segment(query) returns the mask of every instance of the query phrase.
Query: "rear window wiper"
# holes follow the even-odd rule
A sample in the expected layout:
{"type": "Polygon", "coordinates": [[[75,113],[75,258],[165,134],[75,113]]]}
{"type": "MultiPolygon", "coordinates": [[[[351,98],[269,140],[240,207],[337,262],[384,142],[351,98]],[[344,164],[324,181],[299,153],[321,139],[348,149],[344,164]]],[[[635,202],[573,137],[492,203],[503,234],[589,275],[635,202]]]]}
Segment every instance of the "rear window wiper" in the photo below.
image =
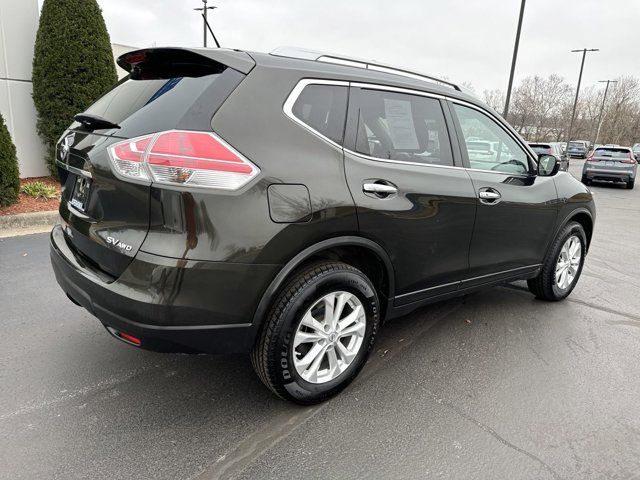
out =
{"type": "Polygon", "coordinates": [[[74,120],[75,120],[82,124],[87,130],[91,131],[99,129],[110,129],[114,128],[118,129],[122,128],[118,124],[114,123],[99,116],[85,113],[81,113],[74,116],[74,120]]]}

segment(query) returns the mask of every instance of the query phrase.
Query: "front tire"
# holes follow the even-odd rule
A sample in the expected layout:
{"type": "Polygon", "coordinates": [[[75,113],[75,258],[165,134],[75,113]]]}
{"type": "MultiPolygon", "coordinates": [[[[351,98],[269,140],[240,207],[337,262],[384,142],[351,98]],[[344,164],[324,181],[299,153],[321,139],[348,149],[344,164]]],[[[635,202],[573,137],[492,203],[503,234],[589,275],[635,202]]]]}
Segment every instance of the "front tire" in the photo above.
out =
{"type": "Polygon", "coordinates": [[[262,382],[277,395],[284,399],[306,405],[322,402],[344,389],[357,375],[364,365],[374,342],[379,325],[379,300],[375,289],[370,280],[359,270],[342,262],[325,261],[307,265],[295,273],[275,300],[251,355],[253,367],[262,382]]]}
{"type": "Polygon", "coordinates": [[[559,301],[567,297],[575,287],[581,274],[585,259],[587,242],[585,232],[582,226],[576,222],[570,222],[561,230],[553,243],[537,277],[528,280],[528,288],[537,298],[549,301],[559,301]]]}

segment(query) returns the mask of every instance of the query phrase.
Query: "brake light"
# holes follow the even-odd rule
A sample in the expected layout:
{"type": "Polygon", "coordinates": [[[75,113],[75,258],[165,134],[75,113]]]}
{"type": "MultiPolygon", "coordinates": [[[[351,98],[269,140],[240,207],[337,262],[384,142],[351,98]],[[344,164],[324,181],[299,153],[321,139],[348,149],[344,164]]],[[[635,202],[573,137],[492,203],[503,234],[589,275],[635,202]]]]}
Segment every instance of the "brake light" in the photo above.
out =
{"type": "Polygon", "coordinates": [[[637,163],[637,162],[632,152],[629,152],[629,157],[626,159],[621,160],[622,163],[633,164],[637,163]]]}
{"type": "Polygon", "coordinates": [[[595,159],[594,154],[596,152],[593,152],[587,157],[586,161],[591,162],[597,162],[600,160],[596,158],[595,159]]]}
{"type": "Polygon", "coordinates": [[[260,172],[257,167],[212,133],[171,130],[120,142],[109,147],[110,157],[117,173],[129,180],[156,183],[168,185],[187,185],[191,186],[235,190],[245,185],[260,172]]]}

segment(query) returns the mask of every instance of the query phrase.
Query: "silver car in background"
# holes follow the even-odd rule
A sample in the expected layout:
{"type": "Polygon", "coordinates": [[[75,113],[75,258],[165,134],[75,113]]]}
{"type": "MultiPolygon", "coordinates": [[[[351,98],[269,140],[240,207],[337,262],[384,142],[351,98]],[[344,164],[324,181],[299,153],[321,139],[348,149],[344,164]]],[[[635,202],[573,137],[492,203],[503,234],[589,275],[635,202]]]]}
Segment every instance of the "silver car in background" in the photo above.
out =
{"type": "Polygon", "coordinates": [[[632,150],[635,157],[637,161],[640,160],[640,143],[637,143],[633,145],[632,150]]]}
{"type": "Polygon", "coordinates": [[[625,182],[628,189],[633,189],[637,171],[637,162],[631,147],[611,146],[606,146],[595,149],[587,159],[583,167],[582,176],[582,182],[587,185],[594,181],[625,182]]]}
{"type": "Polygon", "coordinates": [[[539,155],[543,154],[555,156],[560,166],[560,170],[568,171],[569,165],[569,160],[568,156],[564,152],[561,143],[557,142],[528,142],[529,146],[533,149],[535,153],[539,155]]]}

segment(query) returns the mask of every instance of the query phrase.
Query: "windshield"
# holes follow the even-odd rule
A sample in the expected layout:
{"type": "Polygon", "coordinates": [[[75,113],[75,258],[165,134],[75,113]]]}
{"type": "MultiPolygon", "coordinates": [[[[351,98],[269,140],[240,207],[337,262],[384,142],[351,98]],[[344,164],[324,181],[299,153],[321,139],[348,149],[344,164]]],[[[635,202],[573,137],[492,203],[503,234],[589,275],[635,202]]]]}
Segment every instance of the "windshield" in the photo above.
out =
{"type": "Polygon", "coordinates": [[[586,146],[581,142],[570,142],[569,145],[571,147],[579,147],[583,148],[586,146]]]}

